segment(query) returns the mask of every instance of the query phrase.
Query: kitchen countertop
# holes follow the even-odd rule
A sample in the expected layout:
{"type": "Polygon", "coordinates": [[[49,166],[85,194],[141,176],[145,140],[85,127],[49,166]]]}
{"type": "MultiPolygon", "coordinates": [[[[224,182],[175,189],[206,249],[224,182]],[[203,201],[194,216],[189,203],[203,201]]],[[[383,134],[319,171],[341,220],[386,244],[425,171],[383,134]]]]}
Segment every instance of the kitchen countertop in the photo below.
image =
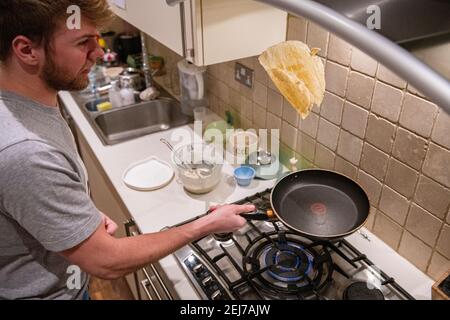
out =
{"type": "MultiPolygon", "coordinates": [[[[80,130],[102,167],[107,176],[142,233],[156,232],[166,227],[174,225],[199,215],[205,213],[210,205],[218,203],[231,203],[272,187],[276,181],[253,180],[249,187],[240,187],[235,184],[232,175],[233,166],[224,163],[222,182],[211,192],[204,195],[195,195],[187,193],[175,177],[168,186],[158,190],[147,192],[136,191],[129,188],[121,181],[124,170],[131,164],[155,155],[161,159],[170,163],[170,152],[166,146],[160,142],[160,137],[171,141],[171,135],[181,129],[187,134],[193,136],[193,124],[149,135],[112,146],[107,146],[102,143],[69,92],[60,92],[59,95],[69,113],[80,130]]],[[[392,277],[406,290],[417,299],[431,299],[431,292],[432,280],[365,228],[361,229],[347,238],[350,243],[370,258],[373,263],[392,277]]],[[[185,275],[178,265],[172,254],[158,262],[180,299],[199,299],[198,295],[186,279],[185,275]]],[[[210,119],[219,119],[215,114],[209,113],[210,119]]]]}
{"type": "MultiPolygon", "coordinates": [[[[59,95],[70,115],[74,120],[118,194],[142,233],[158,232],[165,227],[171,226],[205,213],[211,204],[226,203],[232,203],[260,191],[270,188],[274,185],[275,180],[253,180],[249,187],[241,187],[236,184],[232,175],[234,167],[226,162],[223,166],[223,174],[221,182],[213,191],[202,195],[196,195],[186,192],[176,176],[167,186],[155,191],[136,191],[127,187],[122,180],[122,174],[132,163],[154,156],[171,164],[171,153],[167,146],[160,142],[160,137],[170,141],[172,134],[182,133],[194,137],[193,125],[187,125],[161,132],[150,134],[133,140],[110,146],[104,145],[99,138],[69,92],[60,92],[59,95]]],[[[210,111],[208,116],[210,120],[219,120],[218,116],[210,111]]]]}

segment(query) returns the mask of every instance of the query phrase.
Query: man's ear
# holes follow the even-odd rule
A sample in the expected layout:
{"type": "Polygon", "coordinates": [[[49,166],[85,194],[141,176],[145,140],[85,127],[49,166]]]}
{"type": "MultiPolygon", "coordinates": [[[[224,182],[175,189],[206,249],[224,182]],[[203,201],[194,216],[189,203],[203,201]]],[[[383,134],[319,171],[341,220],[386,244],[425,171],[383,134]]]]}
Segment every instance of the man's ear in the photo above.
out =
{"type": "Polygon", "coordinates": [[[27,37],[20,35],[15,38],[12,42],[12,51],[21,62],[26,64],[30,66],[38,66],[40,61],[40,55],[35,43],[27,37]]]}

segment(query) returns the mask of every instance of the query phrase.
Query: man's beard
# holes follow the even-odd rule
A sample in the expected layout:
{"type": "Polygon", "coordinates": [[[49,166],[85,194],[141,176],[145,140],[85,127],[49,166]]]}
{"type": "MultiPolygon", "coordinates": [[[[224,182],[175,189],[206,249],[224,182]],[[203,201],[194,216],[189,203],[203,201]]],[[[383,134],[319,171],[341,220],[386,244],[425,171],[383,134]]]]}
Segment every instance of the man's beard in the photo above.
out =
{"type": "MultiPolygon", "coordinates": [[[[57,66],[51,54],[47,54],[47,59],[42,71],[40,77],[47,85],[49,87],[57,91],[65,90],[66,91],[72,91],[83,90],[88,86],[89,82],[87,75],[80,73],[73,76],[66,70],[62,67],[57,66]]],[[[85,71],[85,68],[81,69],[85,71]]]]}

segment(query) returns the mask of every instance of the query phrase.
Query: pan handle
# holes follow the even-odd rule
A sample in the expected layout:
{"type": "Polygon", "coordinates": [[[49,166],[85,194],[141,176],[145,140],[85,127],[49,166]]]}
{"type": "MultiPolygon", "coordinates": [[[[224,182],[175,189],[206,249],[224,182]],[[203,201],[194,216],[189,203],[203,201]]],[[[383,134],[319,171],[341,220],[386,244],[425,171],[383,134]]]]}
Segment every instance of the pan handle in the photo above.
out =
{"type": "Polygon", "coordinates": [[[257,211],[253,213],[241,213],[240,216],[248,220],[260,220],[264,221],[271,220],[275,218],[274,212],[272,210],[268,210],[265,212],[257,211]]]}

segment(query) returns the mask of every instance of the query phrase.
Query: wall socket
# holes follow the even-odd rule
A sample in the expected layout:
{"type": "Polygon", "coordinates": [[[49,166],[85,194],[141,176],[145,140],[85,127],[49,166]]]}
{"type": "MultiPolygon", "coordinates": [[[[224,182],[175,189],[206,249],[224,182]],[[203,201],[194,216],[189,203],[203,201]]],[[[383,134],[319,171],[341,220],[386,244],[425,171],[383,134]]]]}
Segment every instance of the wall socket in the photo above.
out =
{"type": "Polygon", "coordinates": [[[251,69],[245,66],[240,63],[236,62],[235,67],[235,80],[250,88],[253,88],[253,86],[254,70],[251,69]]]}

